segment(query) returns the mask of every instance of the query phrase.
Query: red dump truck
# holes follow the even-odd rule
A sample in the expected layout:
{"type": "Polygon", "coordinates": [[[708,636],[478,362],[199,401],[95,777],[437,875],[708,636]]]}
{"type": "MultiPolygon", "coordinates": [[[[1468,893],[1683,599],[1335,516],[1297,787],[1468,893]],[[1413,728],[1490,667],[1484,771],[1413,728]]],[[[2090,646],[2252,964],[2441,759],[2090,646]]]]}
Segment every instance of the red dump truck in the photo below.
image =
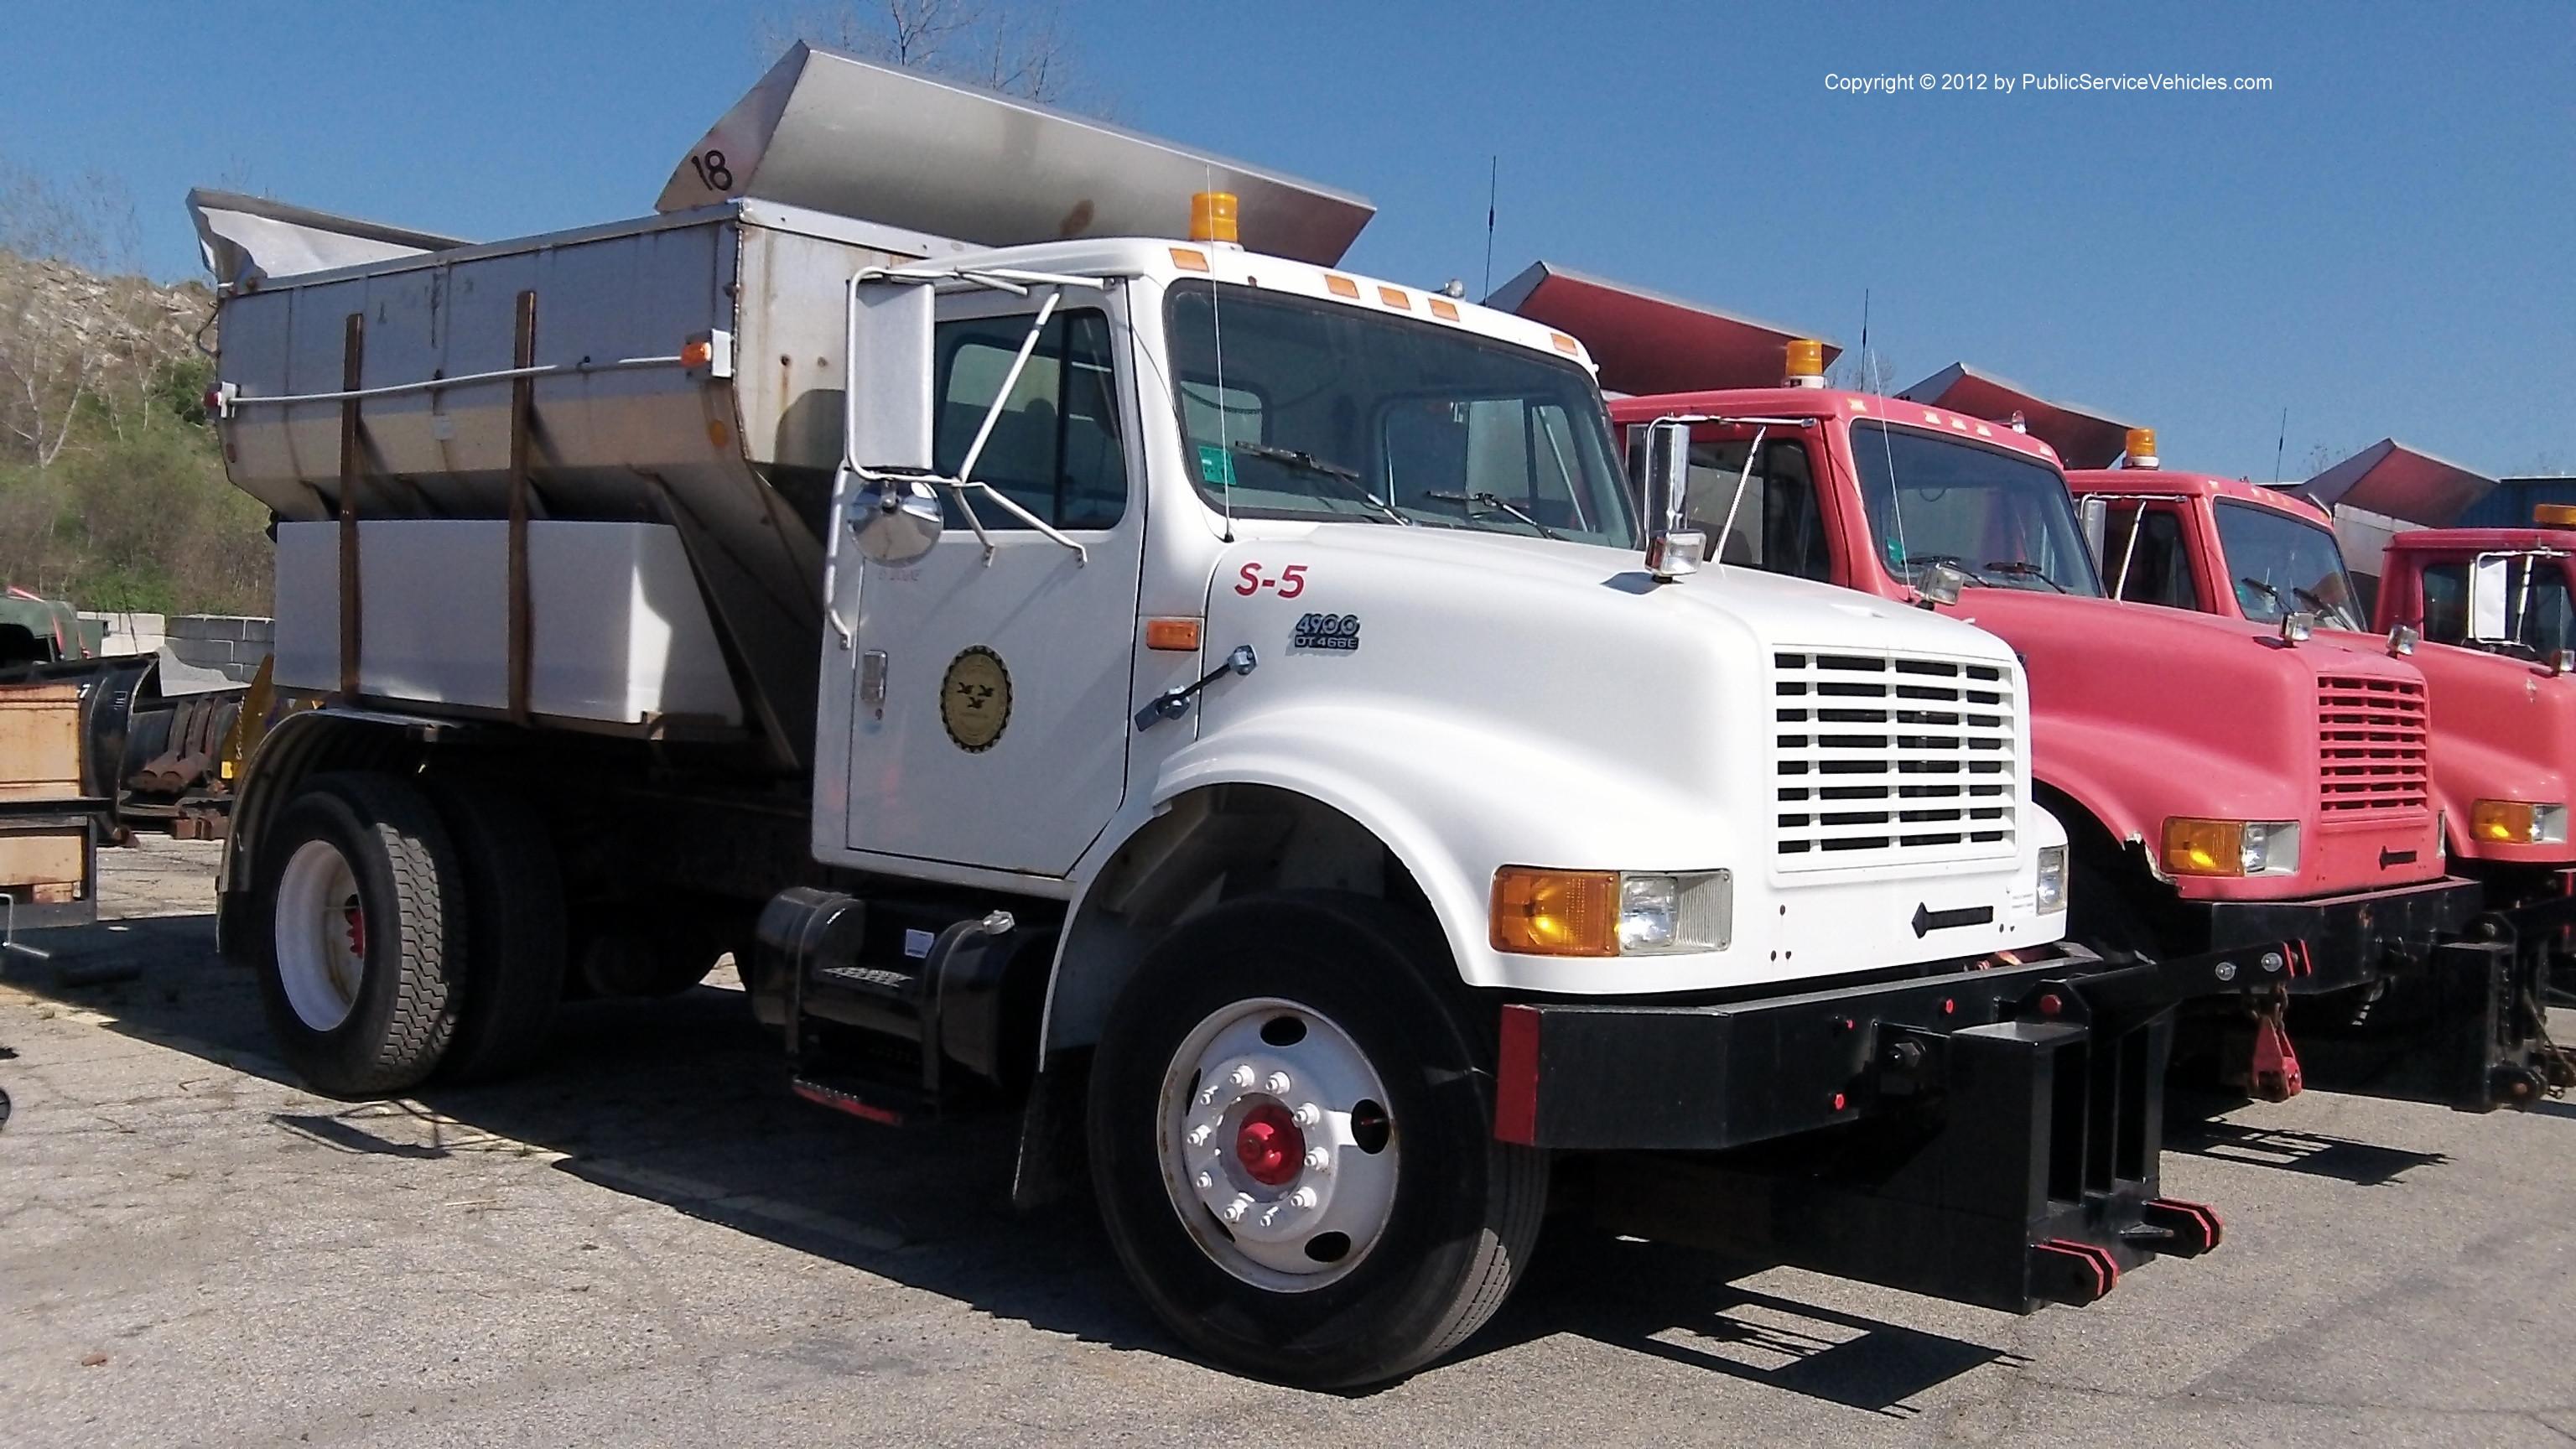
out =
{"type": "MultiPolygon", "coordinates": [[[[1825,347],[1778,330],[1539,264],[1505,286],[1494,302],[1584,337],[1609,388],[1640,394],[1610,402],[1637,445],[1656,423],[1689,429],[1692,531],[1703,535],[1711,570],[1786,573],[1968,619],[2010,643],[2030,678],[2036,798],[2065,824],[2074,854],[2071,935],[2104,954],[2153,957],[2290,937],[2300,949],[2207,995],[2185,1016],[2175,1080],[2276,1097],[2297,1089],[2301,1070],[2284,1022],[2295,998],[2305,1031],[2366,1031],[2373,1065],[2334,1085],[2482,1109],[2529,1096],[2536,1042],[2485,1030],[2512,992],[2501,950],[2470,935],[2484,898],[2477,882],[2447,873],[2429,760],[2430,714],[2424,675],[2403,657],[2316,646],[2275,626],[2122,604],[2106,596],[2051,446],[1973,409],[1824,387],[1825,347]],[[2384,1066],[2474,1036],[2479,1052],[2430,1083],[2384,1066]],[[1768,386],[1740,385],[1764,365],[1779,376],[1768,386]]],[[[1909,826],[1909,801],[1845,801],[1840,782],[1783,776],[1776,783],[1780,816],[1898,832],[1909,826]]]]}

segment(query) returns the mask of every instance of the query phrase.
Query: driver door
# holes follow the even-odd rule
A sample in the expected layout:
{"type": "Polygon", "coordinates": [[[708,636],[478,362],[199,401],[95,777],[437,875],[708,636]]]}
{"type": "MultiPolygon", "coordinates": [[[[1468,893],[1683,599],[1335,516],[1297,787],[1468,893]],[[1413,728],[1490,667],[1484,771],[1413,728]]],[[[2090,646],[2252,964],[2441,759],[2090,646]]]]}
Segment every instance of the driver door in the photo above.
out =
{"type": "MultiPolygon", "coordinates": [[[[946,488],[944,532],[926,555],[906,566],[862,563],[851,665],[859,671],[849,759],[848,845],[854,850],[1052,876],[1066,874],[1122,802],[1144,521],[1142,475],[1127,441],[1135,434],[1121,376],[1130,353],[1123,294],[1067,290],[994,419],[973,473],[1082,546],[1083,555],[1014,518],[979,489],[966,488],[964,505],[946,488]],[[990,545],[978,537],[963,508],[971,508],[990,545]]],[[[940,298],[933,356],[934,460],[940,474],[954,477],[1002,387],[1045,294],[1028,297],[977,291],[940,298]]]]}

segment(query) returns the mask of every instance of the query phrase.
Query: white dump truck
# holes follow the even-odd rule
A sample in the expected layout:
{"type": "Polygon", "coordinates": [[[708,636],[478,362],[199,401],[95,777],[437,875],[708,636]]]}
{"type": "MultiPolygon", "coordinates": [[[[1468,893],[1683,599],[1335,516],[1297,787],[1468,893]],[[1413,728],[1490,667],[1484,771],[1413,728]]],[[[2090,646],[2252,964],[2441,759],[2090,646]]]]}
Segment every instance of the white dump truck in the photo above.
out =
{"type": "Polygon", "coordinates": [[[1139,1290],[1192,1347],[1247,1373],[1328,1386],[1398,1375],[1465,1339],[1521,1275],[1548,1202],[1603,1224],[2009,1309],[2091,1301],[2143,1259],[2214,1246],[2216,1218],[2156,1193],[2166,963],[2116,968],[2064,948],[2064,836],[2031,801],[2025,683],[2009,649],[1965,623],[1757,571],[1691,572],[1689,539],[1636,514],[1583,347],[1548,327],[1337,266],[1370,210],[1358,199],[1013,101],[798,47],[693,149],[650,218],[480,246],[205,192],[192,200],[222,291],[219,414],[230,476],[278,515],[277,684],[319,706],[284,718],[249,764],[221,878],[224,948],[259,971],[281,1054],[322,1091],[363,1096],[527,1062],[562,996],[682,990],[731,951],[799,1094],[878,1123],[1018,1109],[1022,1203],[1090,1188],[1139,1290]],[[1832,802],[1782,817],[1784,790],[1832,802]]]}

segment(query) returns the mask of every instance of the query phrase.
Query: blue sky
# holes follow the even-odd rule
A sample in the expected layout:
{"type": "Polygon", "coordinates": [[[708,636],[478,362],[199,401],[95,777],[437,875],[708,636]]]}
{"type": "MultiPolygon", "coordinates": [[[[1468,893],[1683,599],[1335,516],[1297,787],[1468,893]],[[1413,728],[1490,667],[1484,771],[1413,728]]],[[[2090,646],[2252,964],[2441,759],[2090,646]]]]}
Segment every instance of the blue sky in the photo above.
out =
{"type": "MultiPolygon", "coordinates": [[[[1482,281],[1488,156],[1501,156],[1496,281],[1536,256],[1855,343],[1869,288],[1872,345],[1899,386],[1957,359],[2157,427],[2168,464],[2270,478],[2282,409],[2289,409],[2285,470],[2392,435],[2492,474],[2576,469],[2576,11],[2562,5],[1636,6],[1524,3],[1260,6],[1062,0],[1084,82],[1128,125],[1361,192],[1381,207],[1350,265],[1409,282],[1482,281]],[[2265,94],[1831,93],[1826,75],[2079,72],[2270,76],[2265,94]]],[[[755,49],[765,3],[131,4],[12,0],[0,9],[0,157],[66,182],[95,169],[140,203],[146,269],[170,278],[197,270],[180,198],[191,184],[228,184],[307,205],[485,239],[644,213],[684,147],[775,58],[755,49]]]]}

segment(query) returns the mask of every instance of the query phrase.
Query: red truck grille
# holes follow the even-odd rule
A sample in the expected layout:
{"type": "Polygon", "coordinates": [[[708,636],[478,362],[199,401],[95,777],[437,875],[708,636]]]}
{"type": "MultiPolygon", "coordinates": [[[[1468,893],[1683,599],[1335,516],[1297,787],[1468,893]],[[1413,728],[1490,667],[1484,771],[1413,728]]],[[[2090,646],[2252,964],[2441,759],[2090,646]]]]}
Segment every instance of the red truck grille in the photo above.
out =
{"type": "Polygon", "coordinates": [[[2017,680],[2003,665],[1848,650],[1775,653],[1775,835],[1782,870],[1820,870],[1903,862],[2008,857],[2015,851],[2020,776],[2017,680]]]}
{"type": "Polygon", "coordinates": [[[2320,807],[2328,819],[2357,812],[2424,808],[2428,801],[2428,708],[2423,686],[2414,681],[2330,676],[2319,678],[2320,807]]]}

